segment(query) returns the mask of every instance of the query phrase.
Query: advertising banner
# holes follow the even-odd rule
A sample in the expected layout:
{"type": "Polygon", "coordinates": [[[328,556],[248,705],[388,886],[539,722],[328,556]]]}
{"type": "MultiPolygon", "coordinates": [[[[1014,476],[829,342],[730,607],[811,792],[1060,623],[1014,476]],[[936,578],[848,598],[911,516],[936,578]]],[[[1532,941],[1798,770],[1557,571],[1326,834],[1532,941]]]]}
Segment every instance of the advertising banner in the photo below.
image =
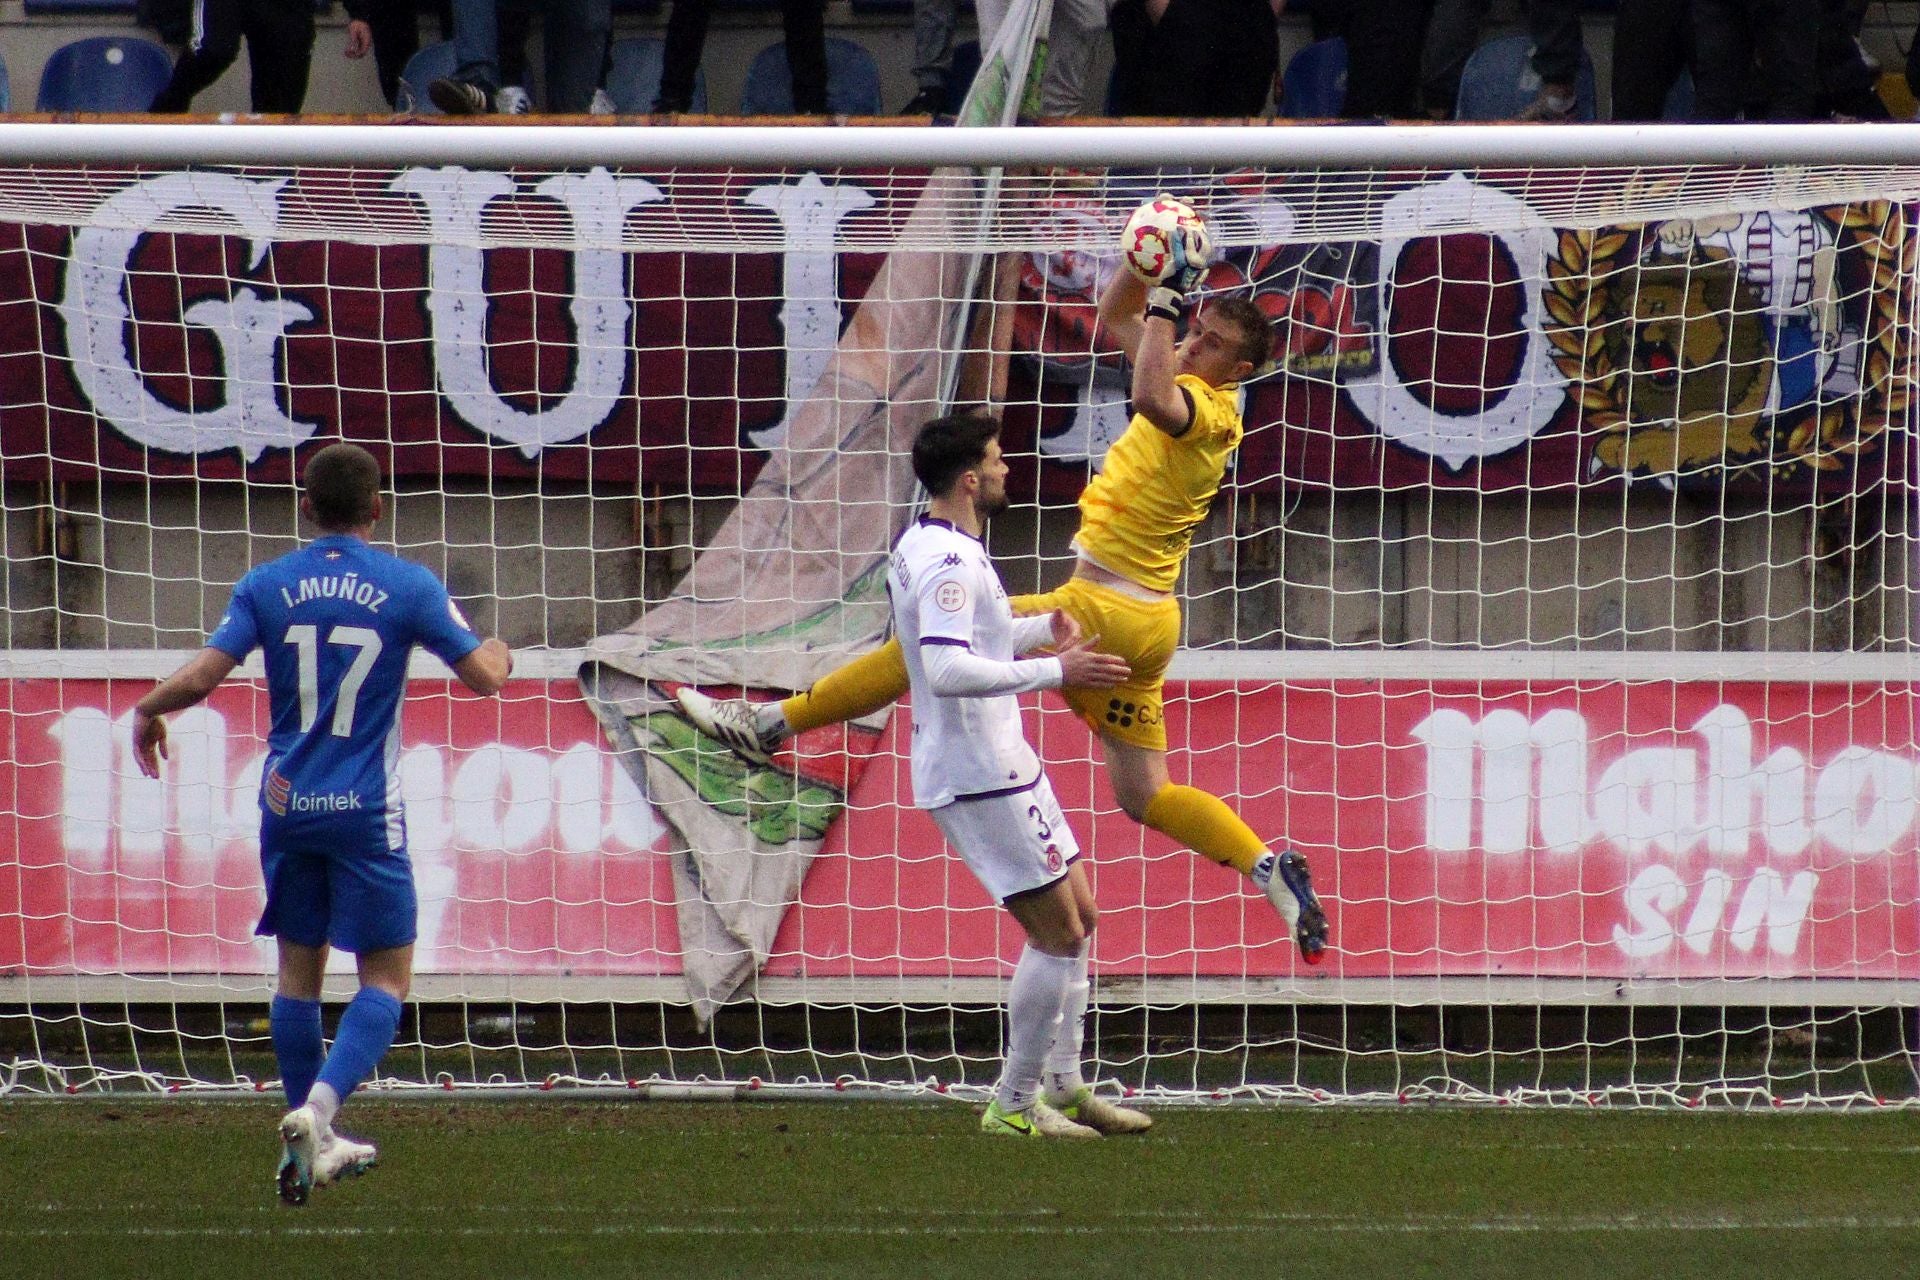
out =
{"type": "MultiPolygon", "coordinates": [[[[1034,702],[1028,725],[1090,861],[1102,913],[1094,960],[1104,975],[1286,978],[1488,975],[1643,978],[1920,978],[1920,843],[1914,689],[1901,686],[1361,681],[1169,685],[1174,775],[1223,793],[1262,834],[1306,851],[1333,923],[1327,964],[1304,968],[1276,917],[1236,874],[1200,860],[1119,814],[1086,730],[1054,701],[1034,702]]],[[[175,722],[173,761],[162,782],[139,777],[126,736],[139,682],[14,680],[0,685],[0,797],[0,973],[267,973],[271,948],[251,936],[261,898],[255,837],[266,706],[258,688],[236,683],[175,722]]],[[[422,904],[421,971],[458,974],[679,974],[682,960],[666,828],[612,756],[573,682],[514,681],[499,704],[416,681],[404,715],[401,780],[422,904]]],[[[774,760],[784,791],[750,769],[726,768],[703,782],[711,803],[757,805],[756,821],[804,820],[810,780],[828,778],[849,796],[772,941],[764,974],[826,978],[1000,974],[1018,949],[1017,932],[910,802],[903,718],[892,718],[864,774],[846,770],[845,737],[813,736],[774,760]]]]}

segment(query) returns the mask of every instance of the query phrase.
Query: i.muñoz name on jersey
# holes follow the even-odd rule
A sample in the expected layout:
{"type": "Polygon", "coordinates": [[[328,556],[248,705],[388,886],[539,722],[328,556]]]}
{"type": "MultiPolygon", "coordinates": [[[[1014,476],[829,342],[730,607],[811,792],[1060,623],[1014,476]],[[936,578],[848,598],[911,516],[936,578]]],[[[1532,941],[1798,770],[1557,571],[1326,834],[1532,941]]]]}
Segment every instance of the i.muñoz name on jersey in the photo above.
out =
{"type": "Polygon", "coordinates": [[[236,585],[229,608],[207,643],[239,661],[259,647],[267,668],[272,717],[260,804],[277,821],[383,826],[388,848],[402,848],[405,837],[398,780],[400,711],[411,648],[422,643],[451,667],[480,644],[435,574],[346,535],[329,535],[251,571],[236,585]]]}

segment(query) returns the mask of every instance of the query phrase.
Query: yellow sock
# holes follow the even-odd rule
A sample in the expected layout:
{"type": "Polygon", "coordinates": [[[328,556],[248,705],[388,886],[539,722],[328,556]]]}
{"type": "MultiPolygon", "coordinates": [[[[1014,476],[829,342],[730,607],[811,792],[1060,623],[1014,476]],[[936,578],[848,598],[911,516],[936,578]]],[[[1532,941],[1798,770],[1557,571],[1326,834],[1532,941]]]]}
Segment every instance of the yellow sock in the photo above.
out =
{"type": "Polygon", "coordinates": [[[1203,857],[1251,875],[1258,860],[1268,852],[1266,846],[1234,811],[1218,797],[1197,788],[1171,783],[1158,790],[1147,805],[1143,823],[1193,849],[1203,857]]]}
{"type": "Polygon", "coordinates": [[[884,645],[835,669],[803,692],[781,702],[781,710],[793,735],[826,725],[843,722],[878,711],[906,694],[910,682],[898,639],[889,639],[884,645]]]}

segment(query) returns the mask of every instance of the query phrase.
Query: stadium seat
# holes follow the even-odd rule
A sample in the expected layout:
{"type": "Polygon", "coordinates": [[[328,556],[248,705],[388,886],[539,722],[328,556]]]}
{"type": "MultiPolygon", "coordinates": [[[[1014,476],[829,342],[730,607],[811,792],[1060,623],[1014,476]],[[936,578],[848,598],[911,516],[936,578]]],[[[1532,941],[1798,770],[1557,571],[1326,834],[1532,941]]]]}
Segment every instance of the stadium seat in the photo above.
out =
{"type": "MultiPolygon", "coordinates": [[[[1462,68],[1455,115],[1458,120],[1496,121],[1517,119],[1537,97],[1543,84],[1531,61],[1533,46],[1525,34],[1489,39],[1471,54],[1462,68]]],[[[1574,121],[1594,121],[1597,117],[1594,74],[1590,59],[1583,47],[1575,91],[1574,121]]]]}
{"type": "Polygon", "coordinates": [[[100,13],[116,13],[135,14],[139,7],[138,0],[25,0],[24,12],[30,16],[51,14],[100,13]]]}
{"type": "Polygon", "coordinates": [[[1689,69],[1683,68],[1665,98],[1662,119],[1668,122],[1685,122],[1691,120],[1695,99],[1695,90],[1693,78],[1689,69]]]}
{"type": "Polygon", "coordinates": [[[0,114],[10,110],[10,82],[4,61],[0,61],[0,114]]]}
{"type": "Polygon", "coordinates": [[[1283,74],[1282,96],[1278,109],[1279,117],[1292,119],[1334,118],[1341,115],[1344,108],[1347,86],[1347,46],[1343,39],[1333,38],[1315,42],[1302,49],[1289,60],[1283,74]]]}
{"type": "Polygon", "coordinates": [[[36,98],[36,110],[53,112],[144,113],[171,79],[173,60],[165,48],[147,39],[116,37],[87,37],[57,48],[43,66],[36,98]]]}
{"type": "Polygon", "coordinates": [[[450,40],[424,46],[409,58],[402,71],[396,97],[396,111],[405,114],[429,115],[442,114],[430,98],[427,91],[432,80],[452,76],[458,67],[453,44],[450,40]]]}
{"type": "Polygon", "coordinates": [[[960,109],[976,75],[981,62],[981,49],[978,41],[968,41],[958,45],[954,48],[945,79],[945,110],[950,114],[957,113],[960,109]]]}
{"type": "MultiPolygon", "coordinates": [[[[843,38],[829,36],[826,41],[828,60],[828,106],[833,115],[876,116],[882,112],[879,70],[871,54],[861,45],[843,38]]],[[[793,112],[791,79],[784,42],[775,42],[756,55],[748,70],[740,108],[741,115],[787,115],[793,112]]]]}
{"type": "MultiPolygon", "coordinates": [[[[663,67],[664,41],[654,36],[615,40],[610,49],[610,67],[605,86],[618,114],[638,114],[651,112],[659,90],[663,67]]],[[[707,109],[707,91],[704,67],[696,70],[689,111],[703,115],[707,109]]]]}

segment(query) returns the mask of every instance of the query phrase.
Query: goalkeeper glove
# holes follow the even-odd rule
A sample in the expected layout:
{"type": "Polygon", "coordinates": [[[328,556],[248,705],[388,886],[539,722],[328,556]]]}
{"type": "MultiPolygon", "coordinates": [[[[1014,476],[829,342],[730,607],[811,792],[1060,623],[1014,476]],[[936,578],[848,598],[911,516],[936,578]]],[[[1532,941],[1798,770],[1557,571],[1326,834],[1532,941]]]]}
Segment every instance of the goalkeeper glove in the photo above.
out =
{"type": "Polygon", "coordinates": [[[1210,237],[1203,223],[1186,223],[1179,226],[1171,238],[1170,250],[1171,264],[1162,283],[1182,295],[1189,294],[1198,286],[1208,267],[1212,254],[1210,237]]]}
{"type": "Polygon", "coordinates": [[[1148,293],[1145,308],[1145,317],[1163,319],[1177,326],[1185,311],[1185,297],[1173,288],[1163,285],[1152,288],[1148,293]]]}

